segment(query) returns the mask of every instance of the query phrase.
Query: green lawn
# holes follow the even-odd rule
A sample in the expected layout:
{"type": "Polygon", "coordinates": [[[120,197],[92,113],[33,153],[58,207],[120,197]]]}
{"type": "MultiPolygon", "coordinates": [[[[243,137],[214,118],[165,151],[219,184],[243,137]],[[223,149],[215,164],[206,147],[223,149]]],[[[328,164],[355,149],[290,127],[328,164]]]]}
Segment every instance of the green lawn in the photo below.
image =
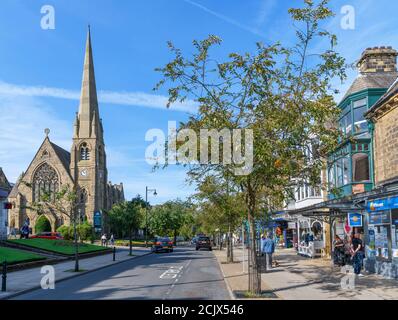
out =
{"type": "Polygon", "coordinates": [[[0,263],[2,263],[6,260],[8,264],[14,264],[22,262],[27,262],[41,260],[47,259],[44,257],[36,254],[24,252],[24,251],[19,250],[11,248],[4,247],[0,247],[0,263]]]}
{"type": "MultiPolygon", "coordinates": [[[[24,239],[8,240],[9,242],[32,247],[66,255],[74,255],[75,249],[73,241],[58,240],[42,239],[38,239],[24,239]]],[[[111,249],[89,244],[79,243],[79,253],[87,253],[106,250],[110,250],[111,249]]]]}

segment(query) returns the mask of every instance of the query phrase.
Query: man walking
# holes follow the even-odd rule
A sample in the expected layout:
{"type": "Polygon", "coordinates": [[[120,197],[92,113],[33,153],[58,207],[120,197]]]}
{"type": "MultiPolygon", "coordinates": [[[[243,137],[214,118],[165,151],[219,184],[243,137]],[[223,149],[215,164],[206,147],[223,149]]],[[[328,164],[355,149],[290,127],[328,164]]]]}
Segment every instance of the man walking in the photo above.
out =
{"type": "Polygon", "coordinates": [[[266,257],[266,269],[268,270],[272,269],[272,256],[275,250],[275,243],[272,239],[271,235],[268,233],[265,240],[263,242],[262,252],[265,253],[266,257]]]}
{"type": "Polygon", "coordinates": [[[359,233],[355,233],[354,238],[352,241],[352,260],[353,262],[354,272],[358,277],[362,277],[364,276],[361,272],[362,267],[363,263],[364,253],[364,246],[359,233]]]}

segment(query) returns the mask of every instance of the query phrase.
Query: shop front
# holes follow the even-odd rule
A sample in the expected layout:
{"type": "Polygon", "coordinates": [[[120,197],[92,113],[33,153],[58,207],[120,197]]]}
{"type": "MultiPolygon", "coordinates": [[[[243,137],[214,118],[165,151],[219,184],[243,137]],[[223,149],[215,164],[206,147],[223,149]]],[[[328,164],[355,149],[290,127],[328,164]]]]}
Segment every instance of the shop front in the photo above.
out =
{"type": "Polygon", "coordinates": [[[367,216],[367,238],[365,243],[366,249],[366,258],[364,262],[366,270],[369,272],[380,274],[387,278],[398,278],[398,196],[394,196],[389,198],[377,199],[372,201],[368,201],[367,206],[368,215],[367,216]]]}
{"type": "Polygon", "coordinates": [[[297,224],[298,244],[298,254],[304,256],[312,258],[321,257],[325,246],[324,223],[320,220],[302,216],[297,218],[298,222],[297,224]]]}
{"type": "Polygon", "coordinates": [[[296,222],[292,219],[288,213],[284,212],[280,212],[273,215],[272,219],[273,223],[272,234],[273,234],[275,243],[277,247],[282,248],[297,248],[297,237],[298,239],[297,233],[296,222]]]}

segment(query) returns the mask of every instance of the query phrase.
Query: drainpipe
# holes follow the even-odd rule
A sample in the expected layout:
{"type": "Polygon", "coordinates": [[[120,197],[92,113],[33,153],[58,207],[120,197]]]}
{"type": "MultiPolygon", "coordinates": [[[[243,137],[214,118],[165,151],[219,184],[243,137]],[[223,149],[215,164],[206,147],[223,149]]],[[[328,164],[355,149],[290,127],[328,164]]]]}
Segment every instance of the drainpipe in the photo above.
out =
{"type": "Polygon", "coordinates": [[[375,125],[373,121],[371,120],[372,121],[368,122],[368,126],[371,137],[370,148],[369,152],[370,156],[370,165],[371,177],[371,181],[373,185],[373,189],[375,186],[375,181],[374,162],[374,133],[375,125]]]}

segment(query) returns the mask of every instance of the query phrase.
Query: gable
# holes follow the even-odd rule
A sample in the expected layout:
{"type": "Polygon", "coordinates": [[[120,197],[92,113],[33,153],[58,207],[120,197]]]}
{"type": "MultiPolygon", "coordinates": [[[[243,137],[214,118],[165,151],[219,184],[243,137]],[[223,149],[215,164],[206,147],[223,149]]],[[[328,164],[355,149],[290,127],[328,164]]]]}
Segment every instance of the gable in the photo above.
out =
{"type": "Polygon", "coordinates": [[[7,191],[11,190],[11,186],[8,181],[1,167],[0,170],[0,188],[5,190],[7,191]]]}
{"type": "MultiPolygon", "coordinates": [[[[69,168],[70,154],[65,150],[51,142],[48,137],[46,137],[27,169],[21,180],[25,183],[32,183],[33,178],[36,170],[44,164],[47,164],[54,168],[57,173],[59,177],[60,184],[66,184],[73,185],[73,180],[70,174],[69,168]]],[[[20,180],[14,188],[20,192],[23,193],[27,192],[26,187],[20,180]]]]}

